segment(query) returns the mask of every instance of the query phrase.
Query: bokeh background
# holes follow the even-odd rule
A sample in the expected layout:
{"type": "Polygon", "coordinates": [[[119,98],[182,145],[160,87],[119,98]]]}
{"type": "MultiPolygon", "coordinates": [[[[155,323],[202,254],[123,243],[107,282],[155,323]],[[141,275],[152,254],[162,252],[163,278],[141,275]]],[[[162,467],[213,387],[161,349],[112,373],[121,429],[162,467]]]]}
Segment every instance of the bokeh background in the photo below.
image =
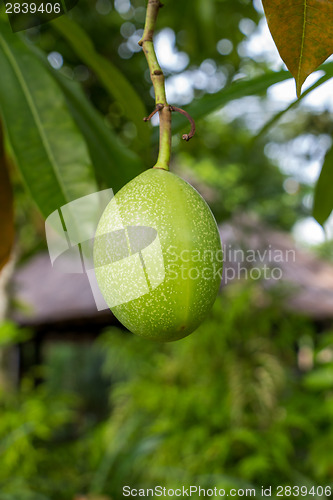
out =
{"type": "MultiPolygon", "coordinates": [[[[319,486],[333,486],[333,273],[332,218],[322,229],[311,216],[314,187],[324,157],[332,142],[332,80],[312,91],[297,106],[293,79],[270,85],[266,91],[249,90],[246,97],[223,97],[235,82],[259,79],[285,68],[270,37],[259,0],[184,0],[176,2],[166,1],[159,14],[155,41],[157,54],[166,78],[168,103],[197,111],[197,136],[187,144],[181,141],[181,130],[176,118],[171,169],[192,183],[210,204],[218,223],[226,253],[225,270],[236,269],[233,279],[224,280],[220,294],[206,322],[188,338],[169,344],[155,344],[126,332],[109,311],[97,311],[85,276],[61,275],[52,270],[46,247],[44,221],[22,181],[14,162],[10,171],[15,193],[16,243],[12,258],[1,274],[0,375],[0,500],[119,500],[124,485],[139,488],[199,485],[206,488],[256,488],[258,497],[262,487],[272,486],[275,497],[277,485],[306,486],[305,498],[323,498],[319,486]],[[279,280],[249,271],[262,268],[264,264],[282,269],[279,280]],[[239,249],[256,253],[254,261],[239,260],[239,249]],[[285,256],[278,262],[263,253],[269,249],[285,256]],[[276,118],[277,114],[291,106],[289,111],[276,118]],[[286,259],[288,249],[294,257],[286,259]]],[[[56,25],[52,21],[20,33],[24,41],[44,53],[53,71],[79,84],[123,149],[136,153],[147,168],[153,165],[157,152],[157,121],[148,124],[130,121],[124,110],[56,25]],[[140,138],[146,133],[152,136],[145,144],[140,138]]],[[[142,99],[149,113],[155,106],[146,61],[137,43],[141,37],[145,15],[144,0],[82,0],[67,15],[88,34],[98,53],[106,57],[126,76],[142,99]]],[[[127,169],[110,167],[107,160],[97,176],[99,188],[118,188],[129,180],[127,169]]],[[[305,89],[321,77],[320,70],[310,77],[305,89]]]]}

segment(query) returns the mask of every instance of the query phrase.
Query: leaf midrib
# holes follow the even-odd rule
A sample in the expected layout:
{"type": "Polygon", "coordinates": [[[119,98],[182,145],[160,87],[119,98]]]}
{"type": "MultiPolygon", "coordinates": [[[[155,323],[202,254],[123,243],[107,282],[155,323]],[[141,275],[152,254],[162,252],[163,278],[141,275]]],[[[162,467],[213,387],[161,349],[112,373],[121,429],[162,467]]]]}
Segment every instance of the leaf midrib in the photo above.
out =
{"type": "Polygon", "coordinates": [[[41,140],[48,158],[53,168],[54,173],[59,184],[60,188],[66,202],[68,200],[67,196],[68,194],[65,185],[62,181],[57,167],[57,163],[49,144],[48,140],[44,132],[42,123],[39,118],[38,112],[25,81],[24,77],[21,70],[16,62],[15,58],[8,45],[0,33],[0,42],[2,45],[5,54],[22,88],[22,91],[25,97],[39,132],[41,140]]]}
{"type": "Polygon", "coordinates": [[[300,55],[298,67],[297,80],[297,87],[299,86],[300,82],[300,78],[302,65],[304,48],[305,40],[306,23],[307,13],[307,0],[303,0],[303,18],[302,35],[301,42],[300,55]]]}

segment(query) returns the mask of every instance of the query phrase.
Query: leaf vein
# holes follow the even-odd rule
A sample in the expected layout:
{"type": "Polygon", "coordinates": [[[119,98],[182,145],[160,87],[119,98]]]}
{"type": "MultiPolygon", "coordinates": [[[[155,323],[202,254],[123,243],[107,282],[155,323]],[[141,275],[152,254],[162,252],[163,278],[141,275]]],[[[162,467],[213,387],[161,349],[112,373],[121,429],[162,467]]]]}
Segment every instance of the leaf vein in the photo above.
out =
{"type": "Polygon", "coordinates": [[[307,13],[307,0],[304,0],[303,7],[303,22],[302,35],[300,53],[299,63],[298,67],[297,84],[297,88],[298,86],[300,81],[300,77],[302,64],[304,48],[305,38],[306,23],[307,13]]]}

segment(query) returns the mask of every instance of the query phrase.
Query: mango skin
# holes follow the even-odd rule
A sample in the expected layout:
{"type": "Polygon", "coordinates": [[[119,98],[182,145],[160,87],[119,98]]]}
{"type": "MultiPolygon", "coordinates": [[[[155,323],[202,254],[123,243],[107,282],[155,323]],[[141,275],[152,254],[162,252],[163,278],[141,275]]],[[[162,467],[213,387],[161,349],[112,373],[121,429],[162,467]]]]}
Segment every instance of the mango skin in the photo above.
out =
{"type": "MultiPolygon", "coordinates": [[[[95,273],[100,290],[114,315],[125,327],[133,333],[149,339],[163,341],[173,341],[183,338],[195,330],[204,319],[214,302],[221,282],[223,261],[221,242],[216,222],[206,202],[190,184],[171,172],[152,168],[139,175],[122,188],[114,197],[106,208],[99,222],[95,237],[94,252],[95,273]],[[98,237],[104,234],[119,230],[122,224],[125,229],[129,226],[144,226],[156,229],[159,241],[158,250],[152,256],[150,248],[142,251],[141,260],[146,278],[152,277],[148,292],[133,300],[126,301],[126,297],[138,284],[142,276],[142,265],[137,276],[120,269],[120,277],[115,276],[114,268],[109,264],[104,243],[98,237]],[[124,299],[123,303],[115,305],[115,294],[120,302],[124,299]],[[156,280],[160,274],[160,284],[156,280]]],[[[128,260],[124,259],[117,264],[125,265],[128,260]]],[[[133,258],[139,257],[137,252],[133,258]]]]}

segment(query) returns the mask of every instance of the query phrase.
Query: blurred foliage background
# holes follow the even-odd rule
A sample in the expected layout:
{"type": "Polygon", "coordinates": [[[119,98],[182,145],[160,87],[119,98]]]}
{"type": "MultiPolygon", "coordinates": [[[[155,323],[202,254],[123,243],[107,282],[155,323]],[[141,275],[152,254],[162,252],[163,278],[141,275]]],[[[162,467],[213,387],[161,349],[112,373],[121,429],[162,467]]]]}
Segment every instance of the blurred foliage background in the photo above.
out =
{"type": "MultiPolygon", "coordinates": [[[[319,326],[309,319],[283,311],[278,296],[264,296],[257,283],[247,282],[224,289],[207,321],[192,336],[174,344],[159,345],[144,341],[114,327],[106,330],[93,344],[64,342],[44,345],[43,366],[32,366],[18,384],[7,378],[9,353],[35,334],[7,320],[0,325],[2,376],[0,387],[0,500],[106,500],[122,498],[122,485],[145,488],[160,484],[173,488],[183,485],[226,488],[257,488],[280,485],[333,485],[333,325],[319,326]]],[[[188,125],[175,115],[172,169],[190,181],[205,196],[220,224],[239,214],[254,215],[272,228],[292,231],[296,223],[311,215],[313,191],[313,165],[321,163],[331,143],[332,110],[307,105],[306,99],[275,121],[273,117],[288,106],[271,98],[270,86],[289,78],[281,62],[264,54],[253,55],[247,44],[263,25],[261,3],[248,0],[183,0],[179,2],[167,1],[159,14],[156,37],[157,53],[166,76],[168,103],[185,107],[196,118],[198,134],[189,144],[179,140],[188,125]],[[262,127],[273,119],[274,123],[267,130],[262,127]]],[[[157,126],[141,121],[155,106],[146,62],[137,43],[141,36],[145,14],[145,0],[83,0],[66,16],[15,35],[14,55],[34,98],[34,88],[53,103],[60,88],[64,100],[59,106],[69,110],[86,143],[93,169],[88,165],[80,181],[86,191],[110,187],[116,191],[140,171],[153,165],[157,154],[157,126]]],[[[15,82],[7,84],[2,78],[0,105],[6,130],[5,146],[15,195],[16,251],[19,264],[46,248],[43,218],[52,211],[47,176],[32,168],[31,157],[13,153],[31,120],[15,82]],[[13,105],[21,102],[22,115],[13,105]]],[[[332,243],[329,239],[314,249],[320,257],[332,260],[332,243]]],[[[11,46],[12,35],[2,17],[2,48],[11,46]]],[[[54,193],[54,208],[63,204],[62,195],[54,193]]],[[[329,76],[332,69],[329,62],[320,76],[329,76]]],[[[74,174],[64,182],[79,184],[74,174]]],[[[49,129],[57,137],[55,118],[49,129]]],[[[68,150],[76,149],[68,139],[68,150]]]]}

